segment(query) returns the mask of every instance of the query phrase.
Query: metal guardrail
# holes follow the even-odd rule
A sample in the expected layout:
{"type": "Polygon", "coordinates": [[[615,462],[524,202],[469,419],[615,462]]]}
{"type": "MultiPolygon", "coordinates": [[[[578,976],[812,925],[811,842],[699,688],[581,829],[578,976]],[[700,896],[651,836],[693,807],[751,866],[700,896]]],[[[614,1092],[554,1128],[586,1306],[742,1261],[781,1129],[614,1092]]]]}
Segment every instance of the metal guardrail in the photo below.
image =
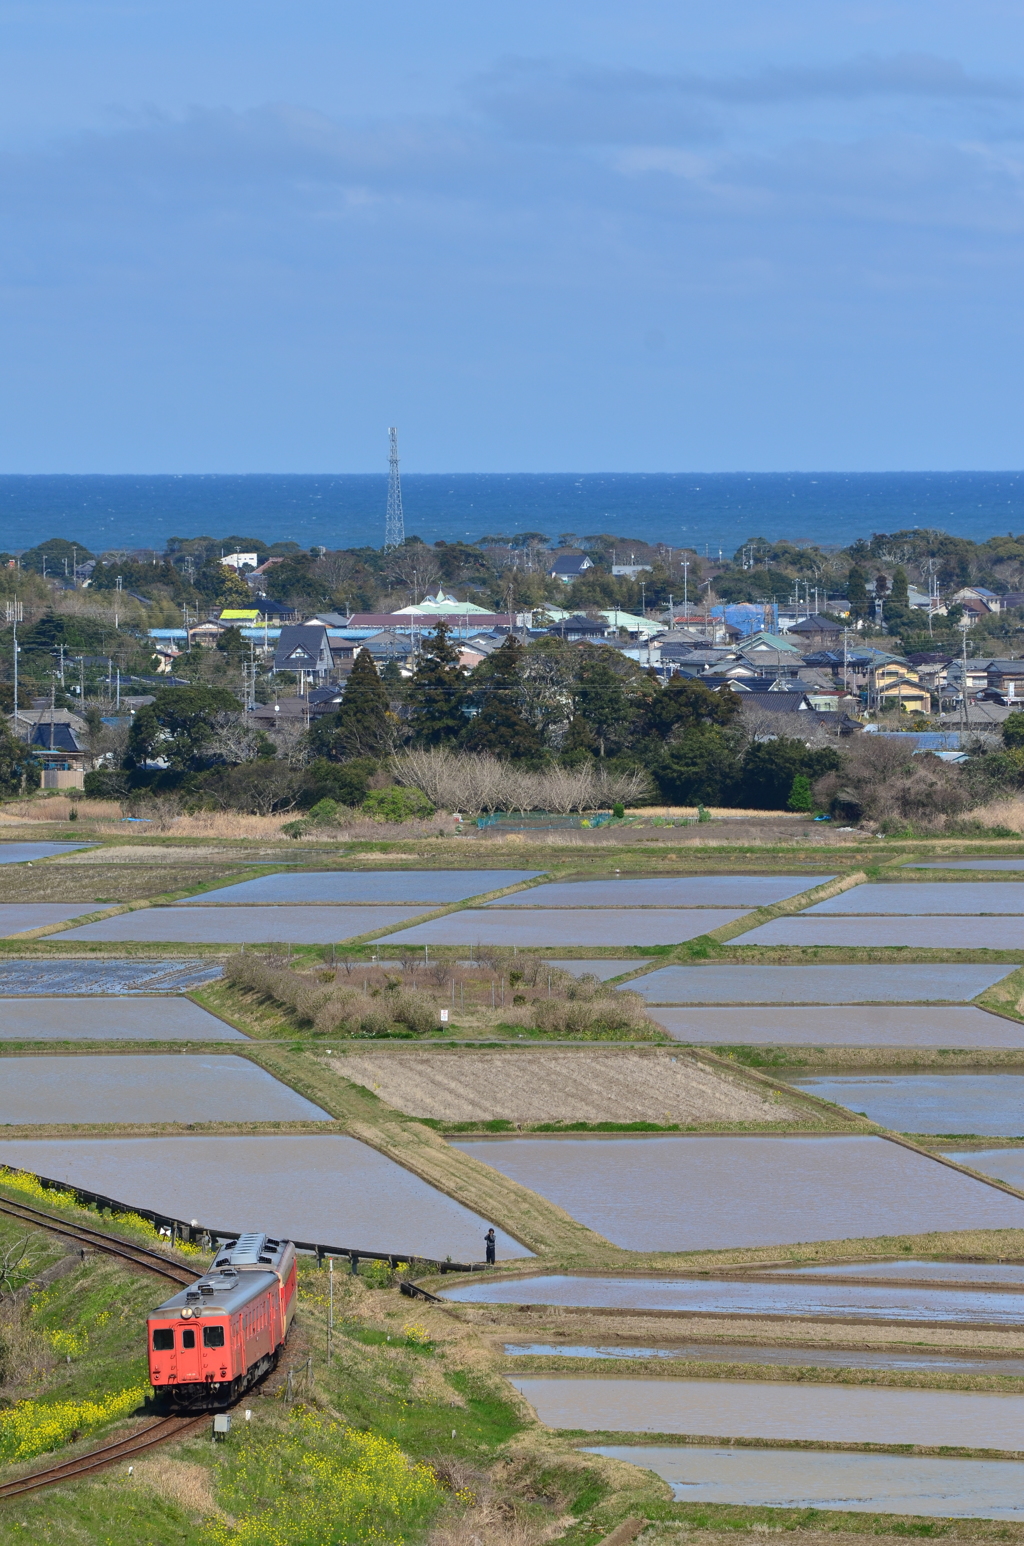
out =
{"type": "MultiPolygon", "coordinates": [[[[32,1173],[44,1189],[72,1194],[78,1202],[115,1213],[133,1213],[147,1220],[159,1230],[169,1232],[172,1246],[177,1240],[192,1243],[208,1240],[211,1250],[220,1242],[237,1239],[241,1232],[210,1228],[193,1221],[185,1221],[166,1214],[124,1202],[63,1181],[32,1173]]],[[[386,1262],[393,1270],[402,1262],[442,1272],[468,1272],[484,1270],[486,1264],[455,1262],[449,1258],[443,1261],[402,1252],[386,1252],[293,1240],[296,1250],[302,1254],[315,1255],[318,1263],[329,1257],[348,1260],[354,1273],[362,1259],[386,1262]]]]}

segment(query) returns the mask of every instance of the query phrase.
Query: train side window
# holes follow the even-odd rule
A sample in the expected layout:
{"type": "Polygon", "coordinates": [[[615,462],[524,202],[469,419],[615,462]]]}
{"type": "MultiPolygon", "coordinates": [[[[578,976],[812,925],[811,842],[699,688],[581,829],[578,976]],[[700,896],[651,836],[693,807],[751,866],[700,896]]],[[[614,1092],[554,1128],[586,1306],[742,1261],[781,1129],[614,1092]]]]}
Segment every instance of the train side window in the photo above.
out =
{"type": "Polygon", "coordinates": [[[208,1326],[203,1328],[203,1345],[207,1348],[219,1348],[225,1345],[224,1327],[220,1326],[208,1326]]]}
{"type": "Polygon", "coordinates": [[[171,1350],[174,1346],[174,1333],[173,1329],[155,1329],[153,1332],[153,1349],[159,1351],[171,1350]]]}
{"type": "Polygon", "coordinates": [[[195,1348],[196,1344],[195,1337],[195,1331],[191,1329],[187,1329],[182,1331],[182,1347],[186,1349],[195,1348]]]}

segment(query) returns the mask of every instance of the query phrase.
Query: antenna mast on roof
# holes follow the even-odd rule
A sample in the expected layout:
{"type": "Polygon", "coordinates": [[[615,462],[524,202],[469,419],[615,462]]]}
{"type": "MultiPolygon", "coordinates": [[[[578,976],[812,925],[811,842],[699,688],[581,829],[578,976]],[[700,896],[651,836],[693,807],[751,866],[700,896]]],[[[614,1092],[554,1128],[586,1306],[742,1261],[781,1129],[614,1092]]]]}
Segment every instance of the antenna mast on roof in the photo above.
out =
{"type": "Polygon", "coordinates": [[[399,467],[397,428],[392,426],[389,430],[389,475],[385,541],[384,546],[385,551],[395,548],[403,544],[405,539],[404,522],[399,467]]]}

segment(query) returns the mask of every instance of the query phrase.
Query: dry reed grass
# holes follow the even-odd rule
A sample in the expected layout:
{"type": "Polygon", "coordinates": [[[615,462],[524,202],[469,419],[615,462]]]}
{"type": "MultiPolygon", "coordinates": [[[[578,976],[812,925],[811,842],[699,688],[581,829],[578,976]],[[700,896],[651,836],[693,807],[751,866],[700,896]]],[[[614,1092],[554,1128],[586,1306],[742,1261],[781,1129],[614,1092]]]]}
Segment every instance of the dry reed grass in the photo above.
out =
{"type": "Polygon", "coordinates": [[[970,821],[975,821],[985,826],[1006,828],[1015,833],[1024,833],[1024,800],[1017,798],[995,799],[983,806],[970,811],[970,821]]]}
{"type": "Polygon", "coordinates": [[[99,821],[120,820],[120,806],[115,802],[82,798],[73,801],[65,795],[51,794],[28,800],[15,801],[4,805],[0,814],[0,821],[15,819],[19,821],[46,822],[68,822],[72,808],[77,810],[78,818],[99,821]]]}
{"type": "Polygon", "coordinates": [[[164,1455],[156,1455],[135,1464],[133,1484],[144,1486],[181,1508],[194,1520],[216,1517],[229,1522],[231,1517],[217,1504],[213,1491],[213,1479],[211,1471],[203,1465],[174,1459],[164,1455]]]}

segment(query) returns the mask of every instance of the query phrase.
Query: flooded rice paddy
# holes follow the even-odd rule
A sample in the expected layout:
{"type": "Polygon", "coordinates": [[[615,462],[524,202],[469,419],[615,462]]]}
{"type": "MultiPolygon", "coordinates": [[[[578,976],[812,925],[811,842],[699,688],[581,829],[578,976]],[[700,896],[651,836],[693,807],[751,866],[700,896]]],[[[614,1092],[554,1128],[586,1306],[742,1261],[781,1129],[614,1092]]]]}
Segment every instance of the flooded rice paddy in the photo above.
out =
{"type": "MultiPolygon", "coordinates": [[[[931,965],[909,963],[897,965],[852,964],[779,966],[767,965],[673,966],[661,968],[628,984],[630,989],[644,995],[653,1004],[823,1004],[967,1002],[1005,977],[1013,968],[938,963],[931,965]]],[[[752,936],[741,936],[745,944],[752,936]]]]}
{"type": "Polygon", "coordinates": [[[976,1134],[1007,1137],[1024,1136],[1024,1075],[1001,1071],[990,1074],[954,1073],[873,1074],[825,1076],[786,1080],[796,1088],[864,1115],[887,1128],[906,1133],[933,1134],[976,1134]]]}
{"type": "Polygon", "coordinates": [[[598,1446],[589,1451],[654,1471],[672,1486],[676,1501],[823,1509],[919,1516],[1024,1520],[1024,1468],[1016,1461],[943,1458],[676,1445],[598,1446]]]}
{"type": "Polygon", "coordinates": [[[542,1422],[556,1429],[675,1433],[713,1437],[955,1447],[1024,1451],[1024,1394],[764,1383],[751,1381],[535,1376],[506,1376],[534,1408],[542,1422]]]}
{"type": "Polygon", "coordinates": [[[235,907],[223,905],[216,908],[148,908],[102,920],[62,933],[60,939],[200,943],[331,943],[398,924],[420,915],[426,909],[379,906],[314,906],[292,905],[280,908],[259,906],[235,907]]]}
{"type": "Polygon", "coordinates": [[[544,1305],[752,1317],[775,1316],[869,1322],[882,1321],[960,1325],[1019,1326],[1024,1312],[1024,1297],[1020,1292],[890,1284],[845,1284],[816,1281],[778,1283],[735,1279],[604,1278],[552,1276],[470,1284],[442,1292],[443,1296],[459,1302],[544,1305]]]}
{"type": "Polygon", "coordinates": [[[183,993],[221,976],[221,965],[197,961],[176,961],[111,960],[0,961],[0,999],[21,995],[131,995],[183,993]]]}
{"type": "Polygon", "coordinates": [[[576,977],[587,975],[595,975],[603,982],[631,971],[636,971],[650,964],[648,960],[632,959],[612,960],[605,957],[592,960],[560,960],[550,959],[545,962],[546,966],[564,971],[576,977]]]}
{"type": "Polygon", "coordinates": [[[611,946],[637,945],[645,947],[683,942],[743,917],[745,912],[704,909],[649,909],[641,910],[591,909],[566,910],[518,909],[496,904],[486,908],[465,910],[409,928],[399,934],[388,936],[387,942],[397,944],[550,946],[554,945],[611,946]]]}
{"type": "Polygon", "coordinates": [[[88,843],[62,842],[0,842],[0,865],[5,864],[36,861],[94,846],[88,843]]]}
{"type": "Polygon", "coordinates": [[[997,949],[1018,950],[1024,946],[1024,920],[1017,917],[920,916],[916,917],[856,917],[832,918],[805,914],[797,917],[776,919],[740,936],[738,944],[759,946],[780,945],[850,947],[865,946],[896,946],[944,949],[997,949]]]}
{"type": "Polygon", "coordinates": [[[970,1006],[898,1006],[874,1005],[865,1008],[836,1006],[827,1010],[808,1006],[776,1007],[771,1006],[687,1008],[658,1007],[650,1009],[650,1016],[672,1036],[683,1042],[719,1045],[769,1044],[815,1046],[859,1046],[1024,1048],[1024,1025],[970,1006]]]}
{"type": "Polygon", "coordinates": [[[190,1041],[246,1041],[242,1033],[185,998],[139,997],[123,998],[21,998],[0,1000],[0,1040],[98,1040],[159,1041],[180,1039],[190,1041]]]}
{"type": "MultiPolygon", "coordinates": [[[[327,1134],[321,1136],[195,1137],[119,1139],[0,1140],[0,1163],[84,1187],[122,1202],[198,1222],[201,1226],[227,1231],[251,1229],[332,1246],[468,1261],[483,1260],[486,1221],[355,1138],[327,1134]]],[[[532,1253],[498,1229],[497,1258],[527,1257],[532,1253]]]]}
{"type": "Polygon", "coordinates": [[[1024,1264],[997,1262],[975,1262],[920,1260],[901,1258],[863,1262],[839,1262],[801,1266],[766,1268],[767,1273],[776,1272],[811,1277],[859,1277],[877,1279],[899,1279],[961,1285],[981,1285],[1024,1288],[1024,1264]]]}
{"type": "Polygon", "coordinates": [[[939,870],[953,870],[957,869],[991,871],[1017,871],[1024,870],[1024,858],[968,858],[966,859],[952,859],[907,865],[910,869],[939,870]]]}
{"type": "Polygon", "coordinates": [[[964,1165],[1024,1190],[1024,1148],[1009,1147],[989,1150],[943,1151],[951,1158],[964,1165]]]}
{"type": "Polygon", "coordinates": [[[821,1349],[808,1347],[768,1347],[753,1345],[694,1343],[677,1346],[556,1345],[539,1343],[506,1343],[503,1349],[507,1356],[561,1356],[569,1358],[618,1359],[660,1359],[702,1362],[750,1364],[787,1368],[817,1368],[879,1370],[900,1372],[923,1371],[1018,1378],[1024,1376],[1024,1357],[969,1357],[937,1352],[893,1352],[882,1350],[821,1349]]]}
{"type": "Polygon", "coordinates": [[[73,1060],[53,1055],[7,1058],[0,1087],[0,1124],[156,1122],[263,1121],[331,1121],[330,1115],[250,1061],[228,1054],[217,1056],[75,1054],[73,1060]]]}
{"type": "Polygon", "coordinates": [[[1024,1227],[1024,1202],[915,1152],[873,1136],[787,1137],[670,1137],[643,1138],[530,1138],[463,1141],[454,1146],[566,1209],[573,1217],[624,1249],[657,1251],[724,1248],[969,1228],[1024,1227]]]}
{"type": "Polygon", "coordinates": [[[532,879],[543,872],[520,870],[477,870],[473,871],[313,872],[268,875],[227,886],[174,905],[181,906],[202,906],[246,904],[313,904],[322,903],[377,905],[383,904],[418,905],[422,910],[464,900],[532,879]]]}
{"type": "Polygon", "coordinates": [[[735,876],[700,876],[545,883],[489,906],[595,908],[711,908],[724,907],[748,910],[790,898],[820,885],[835,877],[824,875],[815,877],[735,876]]]}
{"type": "Polygon", "coordinates": [[[62,923],[99,910],[103,905],[89,902],[65,903],[19,903],[0,903],[0,937],[9,937],[46,926],[62,923]]]}
{"type": "Polygon", "coordinates": [[[1024,913],[1024,882],[926,882],[908,883],[891,882],[862,884],[839,895],[817,903],[807,909],[807,915],[950,915],[1005,914],[1018,915],[1024,913]]]}

